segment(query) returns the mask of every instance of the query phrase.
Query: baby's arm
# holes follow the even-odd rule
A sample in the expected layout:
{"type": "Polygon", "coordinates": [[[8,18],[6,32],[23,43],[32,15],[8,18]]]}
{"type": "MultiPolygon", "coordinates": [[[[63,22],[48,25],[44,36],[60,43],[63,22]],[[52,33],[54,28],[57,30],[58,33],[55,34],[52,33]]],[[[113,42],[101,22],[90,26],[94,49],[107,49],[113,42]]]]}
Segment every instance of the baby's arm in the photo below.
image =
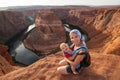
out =
{"type": "Polygon", "coordinates": [[[65,57],[65,59],[67,62],[71,64],[72,63],[74,63],[72,61],[65,57]]]}
{"type": "Polygon", "coordinates": [[[75,54],[73,55],[67,59],[71,60],[74,60],[77,54],[75,54]]]}

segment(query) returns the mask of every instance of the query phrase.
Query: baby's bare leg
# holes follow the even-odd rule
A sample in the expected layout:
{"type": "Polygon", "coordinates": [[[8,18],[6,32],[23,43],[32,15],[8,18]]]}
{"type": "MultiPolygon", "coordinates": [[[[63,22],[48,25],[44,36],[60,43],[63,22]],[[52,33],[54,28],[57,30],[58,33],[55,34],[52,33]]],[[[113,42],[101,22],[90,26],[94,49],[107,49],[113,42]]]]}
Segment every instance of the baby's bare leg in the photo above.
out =
{"type": "Polygon", "coordinates": [[[61,66],[68,65],[67,61],[64,59],[60,61],[59,64],[61,66]]]}

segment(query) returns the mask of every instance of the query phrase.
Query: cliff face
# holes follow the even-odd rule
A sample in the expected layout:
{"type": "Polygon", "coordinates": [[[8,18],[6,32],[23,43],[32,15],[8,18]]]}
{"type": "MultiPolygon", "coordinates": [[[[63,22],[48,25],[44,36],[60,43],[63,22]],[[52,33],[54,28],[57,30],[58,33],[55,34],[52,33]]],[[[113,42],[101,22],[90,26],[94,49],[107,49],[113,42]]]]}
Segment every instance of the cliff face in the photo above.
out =
{"type": "Polygon", "coordinates": [[[112,15],[111,19],[107,25],[106,26],[106,30],[105,31],[106,33],[110,33],[110,36],[108,40],[109,42],[105,45],[104,49],[104,53],[111,53],[120,55],[119,53],[120,51],[120,41],[119,43],[120,37],[120,22],[119,24],[120,18],[120,9],[118,10],[112,15]],[[111,39],[110,40],[110,38],[111,38],[111,39]]]}
{"type": "Polygon", "coordinates": [[[8,53],[8,47],[3,45],[0,45],[0,55],[6,59],[9,63],[9,64],[14,65],[14,63],[13,63],[11,55],[8,53]]]}
{"type": "Polygon", "coordinates": [[[0,76],[2,76],[14,70],[16,70],[5,60],[7,59],[3,58],[0,54],[0,76]]]}
{"type": "MultiPolygon", "coordinates": [[[[120,50],[120,46],[119,48],[120,43],[118,41],[120,37],[120,24],[119,22],[120,9],[119,7],[115,8],[101,8],[97,7],[99,8],[92,7],[94,8],[89,7],[85,8],[77,8],[79,7],[75,8],[74,10],[74,8],[67,10],[69,9],[66,9],[66,13],[65,11],[64,9],[61,13],[60,12],[59,10],[55,10],[55,12],[56,16],[58,12],[58,16],[67,23],[71,23],[71,24],[79,26],[80,28],[86,31],[91,39],[90,40],[87,44],[88,44],[89,49],[96,49],[98,48],[102,50],[101,52],[106,53],[110,53],[119,54],[120,50]],[[61,14],[64,13],[65,12],[65,13],[65,14],[60,16],[60,13],[61,14]],[[68,13],[65,17],[64,15],[68,12],[68,13]],[[89,45],[92,44],[94,45],[89,45]],[[99,44],[100,43],[102,44],[99,44]]],[[[100,51],[99,49],[98,51],[100,51]]]]}
{"type": "MultiPolygon", "coordinates": [[[[114,36],[119,34],[119,7],[101,7],[103,8],[97,7],[60,7],[62,8],[44,9],[40,9],[38,12],[38,9],[31,10],[27,10],[15,11],[16,10],[10,11],[2,11],[0,12],[1,16],[0,19],[1,23],[0,27],[0,39],[1,43],[2,43],[6,42],[19,33],[20,36],[21,33],[18,32],[20,32],[24,31],[30,24],[30,22],[26,19],[30,16],[32,17],[36,20],[35,25],[36,23],[36,28],[30,32],[30,34],[25,38],[24,43],[26,47],[34,51],[45,52],[50,52],[50,50],[58,47],[59,43],[64,42],[65,42],[66,39],[65,30],[62,23],[61,24],[61,20],[66,23],[70,23],[71,24],[76,25],[88,33],[90,38],[93,39],[88,42],[88,44],[91,43],[99,45],[96,46],[92,45],[88,45],[91,49],[95,47],[97,48],[106,46],[104,44],[100,44],[97,43],[101,43],[99,41],[103,42],[107,42],[109,38],[110,40],[110,44],[114,36]],[[48,44],[49,45],[51,45],[54,47],[49,48],[48,44]],[[56,41],[55,45],[52,44],[56,41]],[[112,34],[116,33],[115,34],[115,35],[112,34]],[[47,42],[47,43],[45,42],[46,40],[47,42]],[[106,38],[105,40],[103,39],[106,38]],[[48,47],[45,46],[47,45],[48,47]],[[115,27],[117,28],[114,28],[115,27]],[[95,42],[92,42],[93,41],[95,42]],[[46,51],[47,50],[49,51],[46,51]]],[[[112,53],[109,51],[107,52],[106,50],[102,52],[108,53],[112,53]]],[[[106,47],[104,48],[107,48],[107,44],[106,47]]],[[[119,46],[119,43],[118,44],[119,46]]]]}
{"type": "Polygon", "coordinates": [[[27,49],[28,48],[34,50],[39,51],[43,53],[48,53],[57,48],[61,42],[65,42],[66,41],[66,37],[65,39],[66,35],[65,30],[63,25],[59,18],[56,16],[52,10],[41,10],[40,12],[39,10],[36,16],[36,28],[32,31],[31,32],[26,38],[24,41],[24,43],[27,49]]]}
{"type": "Polygon", "coordinates": [[[4,80],[8,79],[9,80],[15,80],[19,79],[24,80],[71,80],[80,80],[78,79],[85,80],[90,80],[88,79],[95,80],[120,80],[119,72],[120,72],[120,22],[120,7],[93,7],[72,7],[66,8],[60,7],[62,8],[55,9],[51,9],[39,10],[37,14],[36,15],[36,26],[25,39],[24,42],[25,46],[30,49],[34,50],[35,49],[39,51],[45,51],[49,52],[52,49],[57,48],[60,43],[65,41],[66,39],[65,30],[61,21],[62,20],[68,23],[79,26],[82,29],[86,31],[89,35],[90,39],[87,43],[91,57],[92,64],[87,68],[82,71],[81,74],[77,75],[69,75],[63,76],[57,73],[56,70],[58,66],[58,62],[62,59],[63,59],[62,52],[59,52],[55,54],[50,55],[25,68],[16,70],[11,73],[6,74],[5,76],[1,76],[0,79],[4,80]],[[63,8],[63,11],[59,11],[62,10],[63,8]]]}
{"type": "Polygon", "coordinates": [[[11,11],[0,11],[0,25],[1,23],[0,28],[0,42],[3,43],[7,42],[8,40],[14,36],[16,35],[14,34],[16,34],[22,30],[24,30],[28,25],[28,23],[25,19],[24,15],[20,12],[13,11],[15,12],[11,11]]]}

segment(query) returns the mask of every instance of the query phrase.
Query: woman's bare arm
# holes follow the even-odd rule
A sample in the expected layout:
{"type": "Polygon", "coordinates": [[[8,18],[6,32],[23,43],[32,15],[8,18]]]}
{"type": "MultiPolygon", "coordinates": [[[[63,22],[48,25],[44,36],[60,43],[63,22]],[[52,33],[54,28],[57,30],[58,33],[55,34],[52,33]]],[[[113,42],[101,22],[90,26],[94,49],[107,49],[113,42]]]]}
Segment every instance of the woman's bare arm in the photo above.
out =
{"type": "MultiPolygon", "coordinates": [[[[77,55],[74,61],[75,62],[69,63],[75,66],[79,64],[80,64],[80,62],[84,59],[84,55],[77,55]]],[[[86,51],[82,50],[78,52],[80,53],[78,54],[84,53],[86,51]]]]}

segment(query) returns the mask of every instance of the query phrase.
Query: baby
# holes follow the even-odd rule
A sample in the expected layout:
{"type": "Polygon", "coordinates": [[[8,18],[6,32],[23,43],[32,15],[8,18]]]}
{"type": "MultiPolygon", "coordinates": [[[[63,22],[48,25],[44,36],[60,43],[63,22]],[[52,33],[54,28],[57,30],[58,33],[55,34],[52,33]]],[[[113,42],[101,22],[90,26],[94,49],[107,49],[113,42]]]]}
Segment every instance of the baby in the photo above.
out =
{"type": "MultiPolygon", "coordinates": [[[[69,44],[63,43],[60,44],[60,48],[63,52],[63,56],[64,54],[65,60],[69,63],[70,63],[75,59],[76,55],[77,54],[72,55],[72,51],[68,45],[69,44]]],[[[77,73],[75,70],[75,66],[71,65],[72,71],[74,74],[78,74],[77,73]]]]}

